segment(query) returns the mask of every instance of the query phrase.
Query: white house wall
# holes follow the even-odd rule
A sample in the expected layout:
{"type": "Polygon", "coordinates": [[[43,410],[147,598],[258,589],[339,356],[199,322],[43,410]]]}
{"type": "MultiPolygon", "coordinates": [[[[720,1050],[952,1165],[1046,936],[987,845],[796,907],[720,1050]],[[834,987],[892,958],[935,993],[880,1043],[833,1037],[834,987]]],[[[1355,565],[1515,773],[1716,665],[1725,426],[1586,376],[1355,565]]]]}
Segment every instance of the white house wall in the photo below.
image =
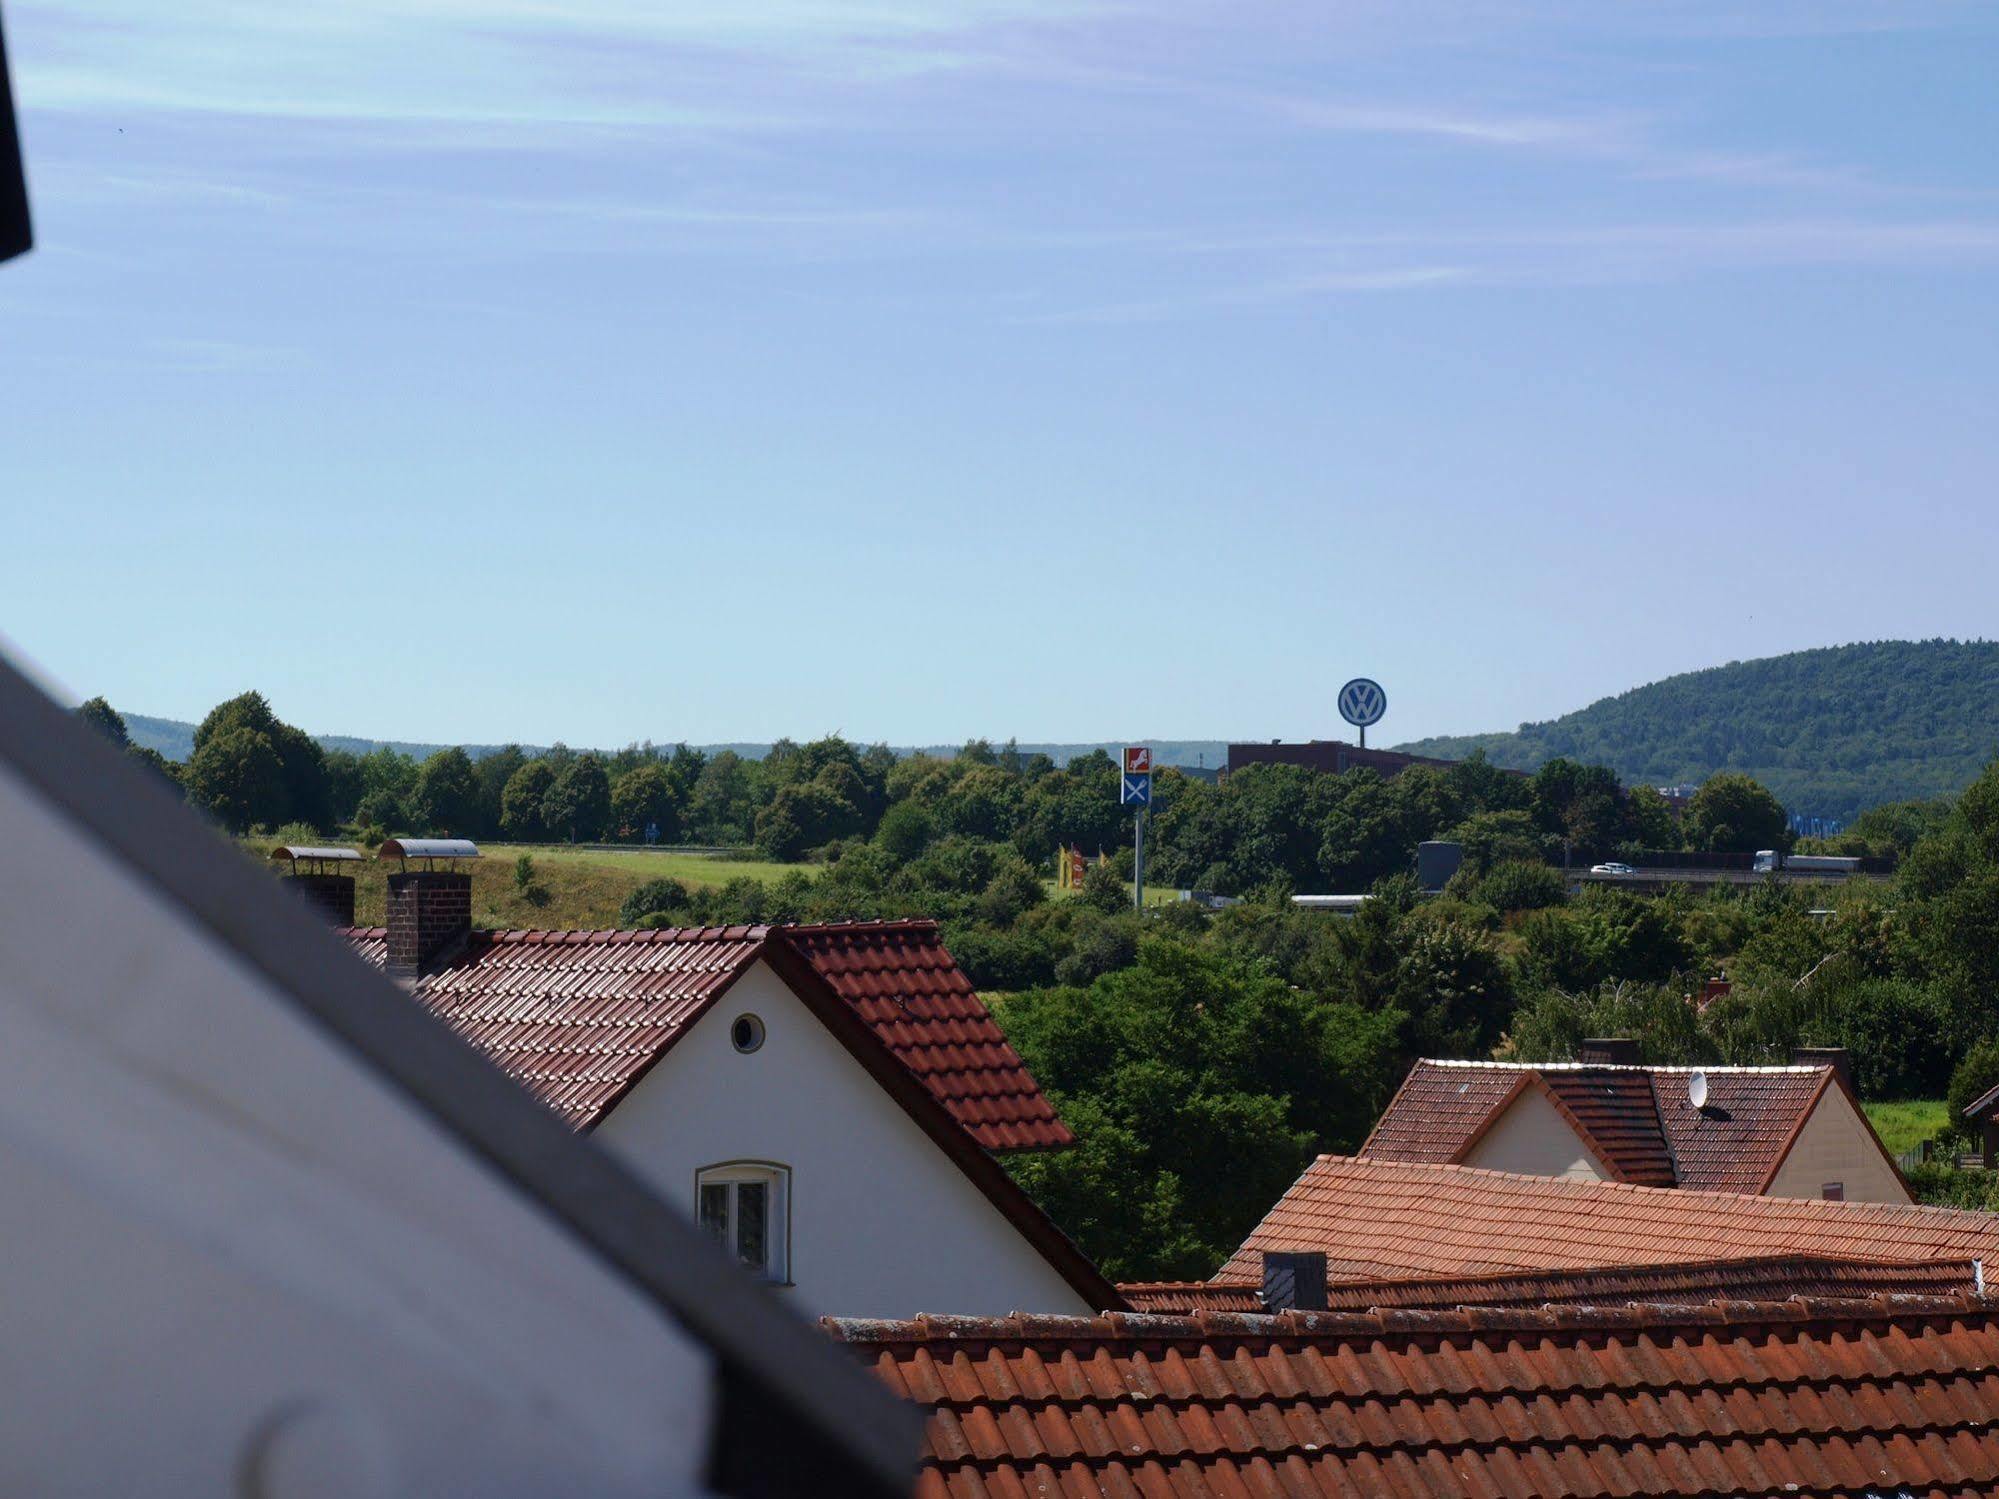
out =
{"type": "Polygon", "coordinates": [[[712,1413],[707,1352],[269,987],[267,981],[0,765],[0,1266],[0,1469],[12,1494],[177,1496],[674,1495],[694,1490],[712,1413]]]}
{"type": "Polygon", "coordinates": [[[1828,1183],[1840,1182],[1846,1200],[1904,1204],[1912,1200],[1880,1150],[1866,1122],[1839,1087],[1829,1085],[1771,1181],[1766,1195],[1794,1198],[1819,1198],[1828,1183]]]}
{"type": "Polygon", "coordinates": [[[624,1155],[672,1204],[693,1212],[697,1170],[731,1160],[771,1161],[790,1168],[790,1287],[782,1293],[808,1316],[906,1317],[918,1314],[1078,1313],[1093,1310],[871,1076],[768,966],[759,961],[597,1127],[596,1139],[624,1155]],[[730,1043],[731,1022],[746,1011],[763,1019],[767,1040],[755,1053],[739,1054],[730,1043]]]}
{"type": "Polygon", "coordinates": [[[1611,1180],[1611,1172],[1590,1150],[1545,1094],[1535,1087],[1525,1088],[1462,1164],[1472,1167],[1540,1176],[1592,1180],[1611,1180]]]}

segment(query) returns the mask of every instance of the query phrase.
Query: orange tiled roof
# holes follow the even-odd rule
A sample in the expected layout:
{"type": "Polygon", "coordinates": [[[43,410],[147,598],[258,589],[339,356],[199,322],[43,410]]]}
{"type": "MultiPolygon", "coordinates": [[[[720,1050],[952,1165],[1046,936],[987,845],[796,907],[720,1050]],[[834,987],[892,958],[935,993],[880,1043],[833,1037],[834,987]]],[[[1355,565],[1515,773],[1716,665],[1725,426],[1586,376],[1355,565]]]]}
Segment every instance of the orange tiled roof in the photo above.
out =
{"type": "Polygon", "coordinates": [[[1120,1283],[1117,1288],[1131,1311],[1151,1313],[1188,1314],[1199,1311],[1232,1312],[1259,1312],[1264,1310],[1258,1286],[1196,1281],[1120,1283]]]}
{"type": "Polygon", "coordinates": [[[1473,1062],[1423,1059],[1417,1062],[1358,1154],[1381,1159],[1445,1163],[1461,1161],[1523,1086],[1541,1085],[1620,1181],[1730,1193],[1761,1191],[1773,1175],[1804,1121],[1836,1075],[1830,1066],[1720,1067],[1706,1069],[1708,1105],[1696,1111],[1686,1096],[1691,1068],[1473,1062]]]}
{"type": "MultiPolygon", "coordinates": [[[[1482,1306],[1615,1305],[1630,1302],[1701,1304],[1711,1301],[1971,1293],[1981,1290],[1980,1269],[1970,1260],[1907,1261],[1847,1260],[1808,1256],[1771,1256],[1665,1265],[1596,1267],[1443,1278],[1345,1281],[1327,1286],[1327,1309],[1353,1311],[1397,1308],[1482,1306]]],[[[1156,1282],[1119,1285],[1132,1311],[1186,1315],[1198,1312],[1254,1312],[1264,1310],[1257,1285],[1216,1282],[1156,1282]]]]}
{"type": "MultiPolygon", "coordinates": [[[[729,984],[776,940],[805,959],[972,1137],[994,1151],[1065,1146],[1074,1140],[927,920],[832,925],[574,932],[475,931],[464,952],[416,982],[417,999],[579,1130],[593,1126],[729,984]]],[[[372,927],[347,931],[357,953],[379,967],[386,961],[385,931],[372,927]]]]}
{"type": "Polygon", "coordinates": [[[1991,1492],[1999,1474],[1999,1301],[1963,1296],[1652,1306],[1253,1315],[947,1318],[884,1322],[827,1319],[826,1329],[865,1359],[888,1387],[929,1414],[917,1499],[1382,1495],[1954,1494],[1991,1492]]]}
{"type": "Polygon", "coordinates": [[[1683,1264],[1722,1257],[1808,1256],[1881,1261],[1977,1260],[1999,1264],[1999,1214],[1933,1207],[1724,1194],[1510,1174],[1453,1166],[1322,1156],[1303,1173],[1214,1278],[1231,1284],[1261,1283],[1261,1256],[1265,1251],[1315,1250],[1327,1253],[1329,1278],[1339,1281],[1463,1276],[1622,1266],[1683,1264]]]}
{"type": "Polygon", "coordinates": [[[934,921],[906,921],[778,928],[890,1049],[982,1144],[995,1151],[1054,1148],[1074,1144],[1074,1138],[941,940],[934,921]]]}

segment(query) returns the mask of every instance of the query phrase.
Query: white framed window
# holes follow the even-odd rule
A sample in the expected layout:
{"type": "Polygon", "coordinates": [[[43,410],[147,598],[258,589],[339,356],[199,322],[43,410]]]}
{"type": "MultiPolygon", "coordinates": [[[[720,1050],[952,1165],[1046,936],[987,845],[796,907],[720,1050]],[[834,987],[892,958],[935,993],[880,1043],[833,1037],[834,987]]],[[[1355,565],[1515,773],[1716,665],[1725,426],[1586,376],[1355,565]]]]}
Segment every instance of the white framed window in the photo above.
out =
{"type": "Polygon", "coordinates": [[[781,1284],[789,1282],[789,1168],[771,1162],[737,1161],[708,1166],[696,1172],[697,1220],[743,1264],[766,1280],[781,1284]]]}

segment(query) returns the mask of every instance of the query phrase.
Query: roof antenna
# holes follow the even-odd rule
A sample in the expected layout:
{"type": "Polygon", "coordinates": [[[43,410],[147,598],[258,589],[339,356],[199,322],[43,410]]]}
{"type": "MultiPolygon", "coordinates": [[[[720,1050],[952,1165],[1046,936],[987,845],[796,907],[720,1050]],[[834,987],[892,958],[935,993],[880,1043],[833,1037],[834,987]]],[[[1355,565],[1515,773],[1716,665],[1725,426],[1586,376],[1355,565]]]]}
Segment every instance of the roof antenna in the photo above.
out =
{"type": "Polygon", "coordinates": [[[1688,1096],[1691,1106],[1698,1111],[1705,1109],[1708,1099],[1708,1079],[1704,1070],[1696,1069],[1690,1075],[1688,1085],[1688,1096]]]}

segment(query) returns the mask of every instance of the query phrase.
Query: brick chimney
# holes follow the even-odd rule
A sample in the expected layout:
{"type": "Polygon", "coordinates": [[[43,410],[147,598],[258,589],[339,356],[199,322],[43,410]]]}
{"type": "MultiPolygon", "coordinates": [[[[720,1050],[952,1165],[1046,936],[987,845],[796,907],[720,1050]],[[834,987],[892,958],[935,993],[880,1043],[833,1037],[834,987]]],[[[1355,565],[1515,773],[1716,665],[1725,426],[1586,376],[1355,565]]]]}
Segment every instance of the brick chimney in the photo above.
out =
{"type": "Polygon", "coordinates": [[[1846,1047],[1829,1047],[1795,1046],[1792,1053],[1793,1065],[1816,1066],[1831,1066],[1837,1071],[1849,1089],[1857,1094],[1850,1052],[1846,1047]]]}
{"type": "Polygon", "coordinates": [[[356,882],[352,876],[323,873],[297,873],[281,877],[281,883],[298,894],[337,926],[352,926],[355,922],[356,898],[356,882]]]}
{"type": "Polygon", "coordinates": [[[361,854],[352,848],[293,844],[275,847],[270,854],[271,860],[287,862],[290,867],[280,880],[324,915],[335,925],[353,926],[355,917],[355,879],[343,871],[360,862],[361,854]]]}
{"type": "Polygon", "coordinates": [[[1578,1059],[1582,1063],[1592,1065],[1639,1065],[1641,1060],[1639,1043],[1637,1038],[1587,1038],[1581,1043],[1578,1059]]]}
{"type": "Polygon", "coordinates": [[[1326,1255],[1322,1252],[1266,1252],[1263,1257],[1262,1300],[1265,1310],[1273,1313],[1287,1310],[1322,1311],[1327,1308],[1327,1282],[1326,1255]]]}
{"type": "Polygon", "coordinates": [[[471,876],[466,873],[437,870],[414,870],[389,875],[387,882],[387,970],[394,976],[415,977],[428,973],[457,956],[468,943],[471,929],[471,876]]]}

